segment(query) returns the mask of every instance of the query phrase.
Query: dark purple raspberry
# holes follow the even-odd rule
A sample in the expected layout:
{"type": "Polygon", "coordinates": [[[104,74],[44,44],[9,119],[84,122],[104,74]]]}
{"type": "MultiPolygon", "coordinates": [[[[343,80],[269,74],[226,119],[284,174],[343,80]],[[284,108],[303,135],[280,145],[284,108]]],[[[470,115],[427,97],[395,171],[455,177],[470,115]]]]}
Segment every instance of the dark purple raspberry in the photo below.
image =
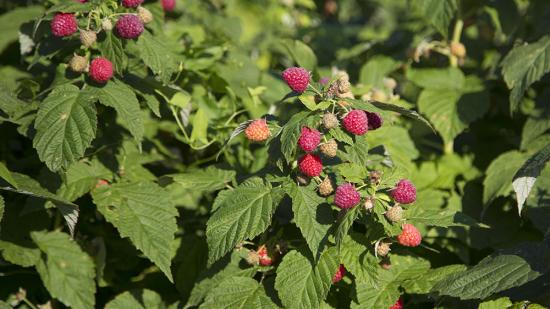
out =
{"type": "Polygon", "coordinates": [[[119,18],[116,24],[116,29],[119,36],[126,39],[134,39],[140,36],[144,29],[143,23],[141,21],[138,16],[130,14],[126,14],[119,18]]]}
{"type": "Polygon", "coordinates": [[[366,112],[368,120],[368,129],[371,130],[375,130],[379,128],[383,125],[383,119],[379,113],[373,112],[366,112]]]}
{"type": "Polygon", "coordinates": [[[139,6],[143,1],[144,0],[122,0],[122,5],[127,8],[135,8],[139,6]]]}

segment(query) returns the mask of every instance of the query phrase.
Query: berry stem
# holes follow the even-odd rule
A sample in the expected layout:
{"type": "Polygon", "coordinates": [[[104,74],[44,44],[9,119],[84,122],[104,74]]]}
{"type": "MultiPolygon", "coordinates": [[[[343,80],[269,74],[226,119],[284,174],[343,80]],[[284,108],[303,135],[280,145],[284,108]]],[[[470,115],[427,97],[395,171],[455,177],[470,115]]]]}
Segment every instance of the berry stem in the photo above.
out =
{"type": "MultiPolygon", "coordinates": [[[[457,19],[457,20],[454,27],[453,34],[451,42],[455,42],[456,43],[460,42],[460,39],[464,23],[461,19],[457,19]]],[[[451,53],[449,53],[449,59],[451,68],[452,67],[457,67],[458,65],[458,58],[454,55],[451,53]]]]}

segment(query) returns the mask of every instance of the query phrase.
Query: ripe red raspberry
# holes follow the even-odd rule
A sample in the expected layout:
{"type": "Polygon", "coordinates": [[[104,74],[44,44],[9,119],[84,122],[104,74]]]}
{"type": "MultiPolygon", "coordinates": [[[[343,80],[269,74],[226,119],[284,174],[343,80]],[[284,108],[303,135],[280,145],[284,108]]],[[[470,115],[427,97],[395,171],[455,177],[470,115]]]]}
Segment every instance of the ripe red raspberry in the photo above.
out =
{"type": "Polygon", "coordinates": [[[75,16],[71,13],[57,13],[54,17],[51,22],[51,30],[53,34],[58,37],[63,37],[72,35],[76,32],[78,28],[78,24],[75,16]]]}
{"type": "Polygon", "coordinates": [[[272,265],[273,259],[269,256],[267,248],[265,245],[263,245],[258,248],[257,252],[259,259],[259,264],[262,266],[268,266],[272,265]]]}
{"type": "Polygon", "coordinates": [[[397,202],[403,204],[408,204],[413,203],[416,199],[416,189],[414,185],[408,180],[402,178],[397,184],[395,188],[390,191],[391,197],[397,202]]]}
{"type": "Polygon", "coordinates": [[[404,303],[402,297],[400,297],[395,304],[388,308],[391,309],[403,309],[404,305],[404,303]]]}
{"type": "Polygon", "coordinates": [[[318,176],[321,174],[323,167],[321,159],[318,156],[310,154],[305,154],[298,162],[301,173],[307,176],[312,177],[318,176]]]}
{"type": "Polygon", "coordinates": [[[361,135],[365,134],[368,130],[368,119],[367,115],[364,111],[360,110],[351,110],[343,119],[343,125],[346,131],[355,135],[361,135]]]}
{"type": "Polygon", "coordinates": [[[176,3],[176,0],[161,0],[162,8],[163,6],[164,11],[173,11],[175,7],[176,3]]]}
{"type": "Polygon", "coordinates": [[[122,0],[122,5],[127,8],[135,8],[139,6],[143,1],[144,0],[122,0]]]}
{"type": "Polygon", "coordinates": [[[346,269],[343,264],[340,264],[337,270],[332,279],[333,284],[338,282],[342,280],[346,273],[346,269]]]}
{"type": "Polygon", "coordinates": [[[144,29],[143,23],[141,21],[138,16],[130,14],[126,14],[119,18],[115,26],[119,36],[126,39],[134,39],[140,36],[144,29]]]}
{"type": "Polygon", "coordinates": [[[351,208],[355,206],[359,203],[361,198],[359,192],[355,189],[353,185],[349,183],[345,183],[337,187],[335,195],[335,203],[339,208],[343,209],[347,209],[351,208]]]}
{"type": "Polygon", "coordinates": [[[245,130],[245,134],[248,140],[252,141],[253,142],[262,142],[266,140],[270,137],[270,132],[269,128],[265,119],[258,119],[253,121],[249,124],[245,130]]]}
{"type": "Polygon", "coordinates": [[[380,114],[375,112],[366,112],[368,120],[368,129],[371,130],[375,130],[379,128],[383,125],[383,120],[380,114]]]}
{"type": "Polygon", "coordinates": [[[421,243],[422,237],[419,231],[411,224],[403,224],[401,234],[397,236],[397,239],[400,244],[404,246],[411,247],[415,247],[419,245],[421,243]]]}
{"type": "Polygon", "coordinates": [[[320,142],[321,137],[320,132],[315,129],[312,129],[307,127],[303,127],[301,130],[301,134],[298,140],[298,144],[303,151],[307,152],[311,152],[315,150],[320,142]]]}
{"type": "Polygon", "coordinates": [[[292,67],[283,71],[282,76],[283,79],[293,91],[301,93],[305,91],[310,81],[310,74],[306,69],[297,67],[292,67]]]}
{"type": "Polygon", "coordinates": [[[89,69],[89,75],[92,80],[98,83],[104,84],[105,83],[112,78],[113,74],[113,66],[111,62],[107,59],[102,57],[98,57],[93,60],[90,64],[89,69]]]}

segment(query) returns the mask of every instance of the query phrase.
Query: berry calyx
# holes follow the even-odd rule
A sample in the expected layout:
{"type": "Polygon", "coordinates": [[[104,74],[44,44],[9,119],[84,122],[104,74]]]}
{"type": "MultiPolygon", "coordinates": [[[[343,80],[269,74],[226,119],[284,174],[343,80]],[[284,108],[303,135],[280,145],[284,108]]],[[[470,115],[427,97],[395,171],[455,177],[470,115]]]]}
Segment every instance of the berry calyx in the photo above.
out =
{"type": "Polygon", "coordinates": [[[378,256],[384,257],[388,255],[391,250],[390,245],[390,243],[386,242],[379,242],[376,248],[376,252],[378,256]]]}
{"type": "Polygon", "coordinates": [[[397,183],[396,187],[391,190],[390,193],[391,197],[397,202],[403,204],[408,204],[413,203],[416,199],[416,189],[413,183],[406,179],[402,179],[397,183]]]}
{"type": "Polygon", "coordinates": [[[113,74],[113,66],[111,62],[107,59],[103,57],[98,57],[93,60],[90,64],[89,71],[89,75],[92,80],[98,83],[103,84],[112,78],[113,74]]]}
{"type": "Polygon", "coordinates": [[[88,30],[81,30],[80,33],[80,40],[83,46],[87,48],[91,47],[91,46],[96,42],[97,38],[96,32],[88,30]]]}
{"type": "Polygon", "coordinates": [[[355,206],[359,203],[361,198],[359,193],[351,183],[345,183],[337,187],[335,195],[335,205],[342,209],[347,209],[351,208],[355,206]]]}
{"type": "Polygon", "coordinates": [[[327,196],[333,193],[334,192],[334,188],[333,187],[332,182],[329,177],[325,177],[323,181],[320,184],[318,190],[319,188],[319,194],[322,196],[327,196]]]}
{"type": "Polygon", "coordinates": [[[401,296],[396,302],[395,304],[388,308],[391,309],[402,309],[404,308],[404,304],[403,299],[401,296]]]}
{"type": "Polygon", "coordinates": [[[300,172],[305,175],[311,177],[319,176],[321,174],[323,167],[321,159],[318,156],[314,155],[308,153],[308,154],[304,155],[298,162],[300,172]]]}
{"type": "Polygon", "coordinates": [[[176,3],[176,0],[161,0],[161,4],[165,12],[166,11],[173,11],[175,7],[176,3]]]}
{"type": "Polygon", "coordinates": [[[333,284],[337,283],[342,280],[342,279],[345,275],[347,271],[343,264],[340,264],[337,270],[332,279],[333,284]]]}
{"type": "Polygon", "coordinates": [[[127,8],[135,8],[139,6],[143,1],[144,0],[122,0],[122,6],[126,7],[127,8]]]}
{"type": "Polygon", "coordinates": [[[404,246],[411,247],[415,247],[419,245],[421,243],[422,237],[418,229],[411,224],[403,224],[401,234],[397,236],[398,243],[404,246]]]}
{"type": "Polygon", "coordinates": [[[304,92],[309,84],[310,80],[310,74],[306,69],[297,67],[291,67],[283,71],[282,76],[283,79],[292,90],[300,93],[304,92]]]}
{"type": "Polygon", "coordinates": [[[339,126],[339,122],[337,117],[335,114],[331,113],[325,113],[322,119],[323,126],[327,129],[330,129],[335,128],[339,126]]]}
{"type": "Polygon", "coordinates": [[[375,130],[379,128],[383,125],[383,120],[380,114],[375,112],[366,112],[368,121],[368,129],[371,130],[375,130]]]}
{"type": "Polygon", "coordinates": [[[357,135],[364,135],[368,130],[368,118],[366,113],[362,110],[351,110],[343,119],[343,125],[345,130],[352,134],[357,135]]]}
{"type": "Polygon", "coordinates": [[[258,257],[259,265],[264,266],[268,266],[272,265],[273,261],[273,259],[269,256],[267,248],[265,245],[263,245],[259,247],[257,251],[258,257]]]}
{"type": "Polygon", "coordinates": [[[140,6],[137,10],[137,13],[140,20],[143,24],[147,24],[153,21],[153,16],[151,12],[146,8],[140,6]]]}
{"type": "Polygon", "coordinates": [[[249,124],[245,130],[245,135],[247,139],[253,142],[262,142],[268,139],[269,138],[271,134],[269,128],[265,119],[258,119],[253,121],[249,124]]]}
{"type": "Polygon", "coordinates": [[[119,18],[115,26],[117,31],[117,34],[121,37],[127,39],[134,39],[140,36],[144,30],[143,24],[138,16],[130,14],[126,14],[119,18]]]}
{"type": "Polygon", "coordinates": [[[337,155],[338,145],[336,141],[337,140],[331,139],[325,143],[321,144],[319,148],[321,152],[322,153],[328,157],[334,157],[337,155]]]}
{"type": "Polygon", "coordinates": [[[303,127],[301,130],[301,134],[298,140],[298,144],[303,151],[307,152],[311,152],[315,150],[320,142],[320,138],[321,138],[320,132],[315,129],[312,129],[307,127],[303,127]]]}
{"type": "Polygon", "coordinates": [[[391,222],[398,222],[402,220],[403,209],[401,206],[397,205],[396,206],[390,207],[385,213],[385,217],[391,222]]]}
{"type": "Polygon", "coordinates": [[[52,20],[50,26],[51,26],[51,30],[54,36],[60,37],[64,37],[69,36],[75,33],[78,29],[78,24],[75,15],[71,13],[57,13],[52,20]]]}
{"type": "Polygon", "coordinates": [[[75,72],[81,73],[86,71],[88,67],[88,61],[86,57],[76,55],[70,60],[69,65],[70,69],[75,72]]]}

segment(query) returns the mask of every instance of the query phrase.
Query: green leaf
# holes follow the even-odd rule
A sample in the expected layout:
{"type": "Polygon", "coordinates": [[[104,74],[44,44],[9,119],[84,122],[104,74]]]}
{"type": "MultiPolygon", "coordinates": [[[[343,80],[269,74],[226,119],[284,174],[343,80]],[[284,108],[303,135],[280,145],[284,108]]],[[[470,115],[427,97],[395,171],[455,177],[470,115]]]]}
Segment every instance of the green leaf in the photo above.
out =
{"type": "Polygon", "coordinates": [[[510,151],[502,154],[491,162],[491,163],[487,169],[485,178],[483,182],[484,189],[483,194],[483,202],[487,205],[496,197],[508,195],[512,188],[512,179],[524,162],[526,158],[525,154],[515,151],[510,151]]]}
{"type": "Polygon", "coordinates": [[[223,308],[278,308],[267,295],[262,285],[252,278],[240,277],[232,277],[224,281],[213,289],[208,295],[204,303],[199,307],[205,309],[210,308],[214,309],[223,308]]]}
{"type": "Polygon", "coordinates": [[[480,226],[480,224],[474,219],[464,213],[449,209],[423,209],[419,207],[415,207],[407,210],[405,215],[407,219],[414,223],[422,224],[430,226],[448,227],[453,226],[480,226]]]}
{"type": "Polygon", "coordinates": [[[16,188],[17,188],[17,184],[14,178],[9,170],[4,163],[0,162],[0,178],[4,179],[6,181],[11,185],[16,188]]]}
{"type": "Polygon", "coordinates": [[[89,3],[70,2],[67,2],[63,3],[57,4],[49,8],[45,13],[46,15],[58,12],[70,13],[79,12],[88,12],[92,9],[92,5],[89,3]]]}
{"type": "Polygon", "coordinates": [[[210,166],[205,169],[200,169],[189,171],[184,173],[169,175],[174,181],[185,189],[191,189],[195,191],[206,192],[210,192],[222,189],[225,187],[226,183],[230,182],[236,177],[236,172],[231,170],[225,170],[210,166]]]}
{"type": "Polygon", "coordinates": [[[456,0],[416,0],[411,3],[419,10],[419,11],[423,16],[426,19],[434,26],[436,30],[446,37],[448,36],[448,29],[449,25],[458,9],[458,5],[456,0]]]}
{"type": "Polygon", "coordinates": [[[36,248],[31,248],[27,247],[14,243],[6,241],[0,240],[0,251],[2,254],[3,259],[4,259],[10,263],[24,267],[30,267],[36,265],[40,257],[40,250],[36,248]]]}
{"type": "Polygon", "coordinates": [[[502,71],[505,82],[510,90],[510,112],[516,111],[525,92],[530,85],[537,81],[550,71],[550,62],[546,60],[550,57],[550,36],[544,36],[535,43],[520,45],[512,49],[506,56],[502,62],[502,71]]]}
{"type": "Polygon", "coordinates": [[[221,202],[217,209],[208,220],[206,232],[209,251],[209,264],[213,263],[235,247],[241,241],[255,237],[264,231],[270,225],[275,206],[271,194],[272,189],[269,183],[265,184],[262,179],[256,177],[246,181],[233,190],[221,202]]]}
{"type": "Polygon", "coordinates": [[[461,70],[453,67],[443,69],[435,68],[411,69],[407,70],[406,77],[415,84],[420,87],[428,89],[443,89],[447,90],[450,89],[461,90],[465,84],[465,77],[461,70]]]}
{"type": "Polygon", "coordinates": [[[356,285],[357,303],[353,302],[351,308],[389,308],[397,301],[401,293],[399,288],[403,281],[413,279],[419,277],[429,269],[429,262],[421,259],[410,256],[401,256],[393,254],[391,260],[392,268],[379,272],[378,288],[373,288],[368,282],[358,282],[356,285]]]}
{"type": "MultiPolygon", "coordinates": [[[[0,224],[2,220],[4,214],[5,202],[2,196],[0,194],[0,224]]],[[[1,232],[1,228],[0,230],[1,232]]]]}
{"type": "MultiPolygon", "coordinates": [[[[345,265],[346,269],[354,275],[357,283],[365,283],[371,289],[378,289],[379,273],[380,266],[379,263],[379,259],[369,252],[368,248],[372,246],[366,237],[358,234],[352,233],[352,234],[344,236],[343,243],[341,247],[340,255],[341,263],[345,265]]],[[[359,207],[355,207],[354,209],[359,209],[359,207]]]]}
{"type": "Polygon", "coordinates": [[[341,142],[345,143],[349,145],[353,145],[354,143],[352,138],[339,127],[331,129],[330,128],[329,132],[332,137],[338,141],[341,142]]]}
{"type": "Polygon", "coordinates": [[[0,24],[3,25],[0,30],[0,52],[4,50],[7,46],[18,38],[19,29],[23,23],[33,19],[39,17],[43,10],[43,6],[23,6],[6,10],[8,11],[0,16],[0,24]]]}
{"type": "Polygon", "coordinates": [[[118,295],[112,300],[106,304],[105,309],[124,309],[128,308],[137,309],[151,309],[158,308],[156,309],[166,308],[159,294],[153,291],[146,289],[138,290],[128,291],[118,295]]]}
{"type": "Polygon", "coordinates": [[[144,124],[142,119],[140,106],[135,94],[132,89],[120,81],[118,80],[111,80],[106,85],[99,87],[93,87],[91,91],[97,98],[101,104],[114,108],[118,115],[121,123],[125,128],[129,130],[138,144],[142,141],[144,133],[144,124]]]}
{"type": "Polygon", "coordinates": [[[95,100],[88,92],[82,91],[77,87],[73,85],[63,85],[55,88],[41,104],[37,116],[35,123],[36,135],[33,141],[33,145],[36,149],[40,158],[48,167],[51,171],[56,171],[62,168],[66,168],[72,163],[81,158],[87,147],[89,147],[96,134],[97,120],[96,109],[94,104],[95,100]]]}
{"type": "Polygon", "coordinates": [[[403,283],[402,286],[408,294],[428,294],[432,290],[433,286],[450,275],[456,273],[465,271],[467,268],[465,265],[457,264],[455,265],[450,265],[432,269],[427,270],[426,272],[419,277],[412,280],[408,280],[403,283]]]}
{"type": "Polygon", "coordinates": [[[204,144],[208,143],[207,131],[208,129],[209,118],[204,108],[199,108],[195,114],[193,120],[193,128],[190,139],[191,142],[195,142],[198,141],[204,144]]]}
{"type": "Polygon", "coordinates": [[[483,116],[487,112],[489,105],[489,99],[488,95],[485,91],[481,82],[477,77],[469,76],[463,89],[459,90],[447,89],[425,89],[420,95],[418,99],[418,106],[421,112],[426,115],[446,144],[450,143],[456,136],[467,128],[469,124],[483,116]]]}
{"type": "Polygon", "coordinates": [[[537,178],[540,174],[546,163],[550,158],[550,144],[547,144],[544,148],[527,160],[514,176],[513,179],[512,186],[516,194],[518,209],[520,216],[524,204],[531,190],[535,184],[537,178]]]}
{"type": "Polygon", "coordinates": [[[347,237],[348,233],[354,222],[358,217],[360,213],[361,207],[353,207],[352,209],[348,210],[342,215],[338,216],[340,217],[338,221],[338,226],[336,230],[335,237],[336,247],[338,251],[338,254],[340,254],[342,250],[342,246],[346,237],[347,237]]]}
{"type": "Polygon", "coordinates": [[[393,71],[399,67],[400,63],[396,61],[392,58],[387,56],[380,55],[376,55],[368,60],[361,68],[359,75],[359,80],[362,84],[377,88],[383,88],[383,78],[393,71]]]}
{"type": "Polygon", "coordinates": [[[105,39],[98,42],[98,46],[102,56],[108,59],[112,62],[117,73],[121,73],[125,70],[128,65],[128,58],[125,52],[122,40],[114,35],[114,31],[104,31],[105,35],[105,39]]]}
{"type": "MultiPolygon", "coordinates": [[[[369,150],[369,145],[365,138],[361,137],[356,137],[355,143],[352,145],[345,146],[345,153],[341,154],[343,160],[356,164],[361,165],[362,169],[367,164],[368,158],[367,154],[369,150]]],[[[355,174],[361,174],[365,172],[360,170],[355,174]]]]}
{"type": "Polygon", "coordinates": [[[430,128],[434,131],[435,131],[435,129],[428,120],[415,111],[413,110],[407,109],[397,105],[393,104],[386,103],[374,101],[369,102],[376,107],[382,110],[395,112],[399,114],[409,118],[420,122],[424,124],[430,128]]]}
{"type": "MultiPolygon", "coordinates": [[[[486,301],[482,303],[480,303],[478,309],[497,309],[508,308],[512,306],[513,304],[508,297],[502,297],[497,299],[493,300],[486,301]]],[[[528,307],[532,307],[530,304],[528,307]]]]}
{"type": "Polygon", "coordinates": [[[285,308],[317,308],[326,297],[332,284],[332,279],[339,265],[334,248],[331,248],[322,254],[317,264],[313,265],[308,258],[298,251],[292,251],[286,254],[278,267],[276,272],[275,287],[285,308]]]}
{"type": "Polygon", "coordinates": [[[55,231],[56,232],[32,232],[30,236],[43,254],[41,258],[36,264],[36,268],[46,288],[53,297],[59,299],[65,306],[76,308],[94,308],[96,287],[95,284],[95,268],[92,260],[67,234],[55,231]]]}
{"type": "Polygon", "coordinates": [[[167,192],[156,184],[152,182],[142,181],[143,182],[121,183],[99,187],[93,191],[93,199],[99,210],[107,220],[117,228],[122,237],[129,237],[133,244],[147,256],[152,262],[156,264],[169,280],[173,280],[170,268],[172,256],[171,244],[174,240],[174,234],[177,230],[176,217],[178,213],[167,192]]]}
{"type": "Polygon", "coordinates": [[[137,40],[137,46],[140,51],[140,55],[145,64],[157,75],[159,75],[164,83],[168,82],[171,76],[178,68],[178,62],[168,47],[158,38],[154,36],[147,31],[144,31],[137,40]]]}
{"type": "Polygon", "coordinates": [[[294,160],[294,156],[301,130],[304,121],[310,114],[307,112],[301,112],[292,116],[288,122],[284,126],[282,130],[281,137],[281,151],[285,157],[286,161],[290,163],[294,160]]]}
{"type": "Polygon", "coordinates": [[[314,184],[305,187],[292,183],[287,193],[292,198],[292,208],[294,215],[294,221],[299,228],[309,247],[314,257],[318,257],[328,239],[330,229],[334,220],[330,205],[326,204],[325,199],[317,195],[314,184]]]}
{"type": "Polygon", "coordinates": [[[92,162],[81,161],[74,164],[68,169],[65,175],[65,180],[62,185],[57,191],[56,195],[69,201],[73,201],[81,197],[85,194],[92,190],[100,179],[104,179],[109,180],[112,176],[112,172],[105,167],[97,160],[90,161],[92,162]]]}
{"type": "Polygon", "coordinates": [[[512,255],[501,255],[495,257],[489,256],[483,259],[480,263],[466,271],[452,274],[434,286],[433,291],[437,292],[441,295],[446,295],[459,298],[464,300],[469,299],[483,299],[491,295],[510,288],[522,285],[537,278],[541,274],[532,270],[529,264],[525,260],[518,256],[512,255]]]}
{"type": "MultiPolygon", "coordinates": [[[[335,168],[338,171],[339,175],[343,177],[346,181],[354,183],[359,183],[363,182],[368,175],[368,171],[366,167],[362,164],[352,163],[341,163],[343,164],[336,165],[335,168]]],[[[350,160],[347,156],[342,156],[343,159],[350,160]]],[[[367,157],[364,154],[363,157],[367,157]]],[[[366,154],[367,152],[362,153],[366,154]]]]}
{"type": "Polygon", "coordinates": [[[310,47],[301,41],[296,40],[294,41],[287,41],[284,45],[287,49],[287,50],[294,60],[299,66],[304,68],[310,71],[312,71],[316,68],[317,64],[317,59],[314,53],[310,47]]]}

